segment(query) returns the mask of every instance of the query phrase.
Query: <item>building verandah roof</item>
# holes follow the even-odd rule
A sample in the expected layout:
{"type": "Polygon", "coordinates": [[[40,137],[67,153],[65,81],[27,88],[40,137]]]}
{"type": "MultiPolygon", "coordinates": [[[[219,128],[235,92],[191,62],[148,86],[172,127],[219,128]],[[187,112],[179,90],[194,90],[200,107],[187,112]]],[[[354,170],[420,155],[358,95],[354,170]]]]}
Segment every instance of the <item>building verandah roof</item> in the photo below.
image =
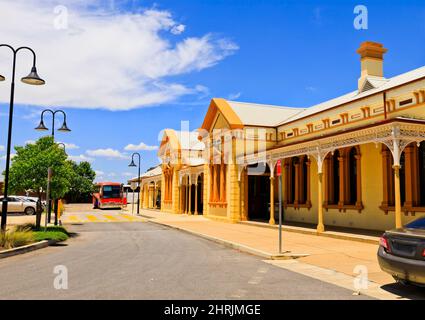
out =
{"type": "Polygon", "coordinates": [[[333,152],[337,149],[370,143],[380,144],[381,143],[387,146],[394,156],[394,164],[399,165],[400,156],[405,147],[412,142],[418,143],[425,140],[425,121],[421,120],[406,118],[395,118],[365,127],[321,137],[316,138],[309,141],[300,142],[267,150],[262,153],[237,157],[237,163],[244,166],[261,162],[266,162],[274,165],[278,159],[282,159],[304,155],[312,156],[319,164],[319,170],[321,170],[321,165],[328,154],[333,152]]]}

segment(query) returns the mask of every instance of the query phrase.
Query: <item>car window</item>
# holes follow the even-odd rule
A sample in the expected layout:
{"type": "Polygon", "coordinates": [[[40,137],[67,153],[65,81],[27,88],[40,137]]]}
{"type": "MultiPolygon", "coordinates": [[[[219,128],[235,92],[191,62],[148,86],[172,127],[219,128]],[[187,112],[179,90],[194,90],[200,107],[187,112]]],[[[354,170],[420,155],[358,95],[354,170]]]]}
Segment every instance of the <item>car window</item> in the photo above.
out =
{"type": "Polygon", "coordinates": [[[416,220],[412,222],[411,222],[405,226],[406,228],[415,229],[425,229],[425,218],[420,218],[416,220]]]}

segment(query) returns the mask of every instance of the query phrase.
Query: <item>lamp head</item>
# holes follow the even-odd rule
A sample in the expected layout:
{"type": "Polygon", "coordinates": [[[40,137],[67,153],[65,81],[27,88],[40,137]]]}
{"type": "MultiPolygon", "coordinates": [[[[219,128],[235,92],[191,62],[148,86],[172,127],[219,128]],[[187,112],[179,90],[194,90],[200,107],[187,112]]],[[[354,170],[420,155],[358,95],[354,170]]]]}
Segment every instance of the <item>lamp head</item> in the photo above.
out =
{"type": "Polygon", "coordinates": [[[4,81],[5,79],[5,77],[1,75],[0,76],[0,81],[4,81]]]}
{"type": "Polygon", "coordinates": [[[45,131],[49,129],[45,126],[43,119],[42,121],[42,118],[39,124],[35,129],[35,130],[40,131],[45,131]]]}
{"type": "Polygon", "coordinates": [[[24,83],[32,85],[44,85],[45,83],[45,81],[39,77],[38,73],[37,75],[37,70],[35,66],[33,67],[32,68],[30,73],[28,76],[21,78],[21,81],[24,83]]]}
{"type": "Polygon", "coordinates": [[[129,167],[136,167],[136,163],[135,165],[134,160],[133,158],[131,162],[129,165],[129,167]]]}
{"type": "Polygon", "coordinates": [[[65,120],[61,128],[58,129],[58,131],[65,132],[69,132],[71,131],[67,126],[66,122],[65,120]]]}

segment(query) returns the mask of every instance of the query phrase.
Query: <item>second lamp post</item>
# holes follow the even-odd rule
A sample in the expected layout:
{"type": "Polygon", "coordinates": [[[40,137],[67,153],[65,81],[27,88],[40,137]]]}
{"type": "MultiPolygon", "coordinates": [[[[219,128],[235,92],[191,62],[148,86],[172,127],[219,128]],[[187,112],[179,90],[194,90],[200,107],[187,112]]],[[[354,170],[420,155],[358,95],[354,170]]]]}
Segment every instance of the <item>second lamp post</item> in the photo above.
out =
{"type": "MultiPolygon", "coordinates": [[[[62,110],[56,110],[46,109],[42,111],[39,125],[35,128],[35,130],[42,131],[48,131],[49,129],[45,126],[44,121],[44,114],[47,112],[52,114],[52,128],[51,135],[54,141],[55,126],[56,114],[60,112],[63,116],[63,122],[62,126],[58,129],[58,131],[65,132],[70,132],[71,130],[67,127],[66,118],[66,113],[62,110]]],[[[47,211],[48,221],[50,224],[51,218],[51,207],[50,200],[46,202],[48,206],[47,211]]],[[[48,177],[48,185],[47,190],[51,191],[50,190],[50,180],[48,177]]],[[[57,219],[57,215],[55,211],[55,224],[56,226],[58,222],[57,219]]],[[[49,199],[50,195],[48,193],[45,198],[49,199]]],[[[62,143],[59,144],[63,144],[65,151],[65,145],[62,143]]],[[[55,209],[57,207],[56,203],[55,205],[55,209]]],[[[49,173],[48,176],[50,176],[49,173]]]]}
{"type": "Polygon", "coordinates": [[[136,165],[134,162],[134,156],[137,155],[138,157],[138,191],[137,208],[137,213],[139,216],[140,204],[140,171],[141,155],[137,152],[136,152],[132,154],[131,164],[130,162],[129,167],[136,167],[136,165]]]}

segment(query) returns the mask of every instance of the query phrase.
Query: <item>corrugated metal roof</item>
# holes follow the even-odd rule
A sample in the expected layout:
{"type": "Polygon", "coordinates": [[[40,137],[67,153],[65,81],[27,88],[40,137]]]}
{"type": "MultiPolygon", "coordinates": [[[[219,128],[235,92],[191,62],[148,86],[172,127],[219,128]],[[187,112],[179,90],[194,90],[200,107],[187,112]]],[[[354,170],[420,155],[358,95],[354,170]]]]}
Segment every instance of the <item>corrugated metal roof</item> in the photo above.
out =
{"type": "Polygon", "coordinates": [[[284,120],[289,119],[306,109],[301,108],[297,108],[281,106],[248,103],[242,102],[231,101],[227,101],[234,111],[238,116],[244,125],[261,126],[267,126],[272,127],[277,125],[284,120]]]}

